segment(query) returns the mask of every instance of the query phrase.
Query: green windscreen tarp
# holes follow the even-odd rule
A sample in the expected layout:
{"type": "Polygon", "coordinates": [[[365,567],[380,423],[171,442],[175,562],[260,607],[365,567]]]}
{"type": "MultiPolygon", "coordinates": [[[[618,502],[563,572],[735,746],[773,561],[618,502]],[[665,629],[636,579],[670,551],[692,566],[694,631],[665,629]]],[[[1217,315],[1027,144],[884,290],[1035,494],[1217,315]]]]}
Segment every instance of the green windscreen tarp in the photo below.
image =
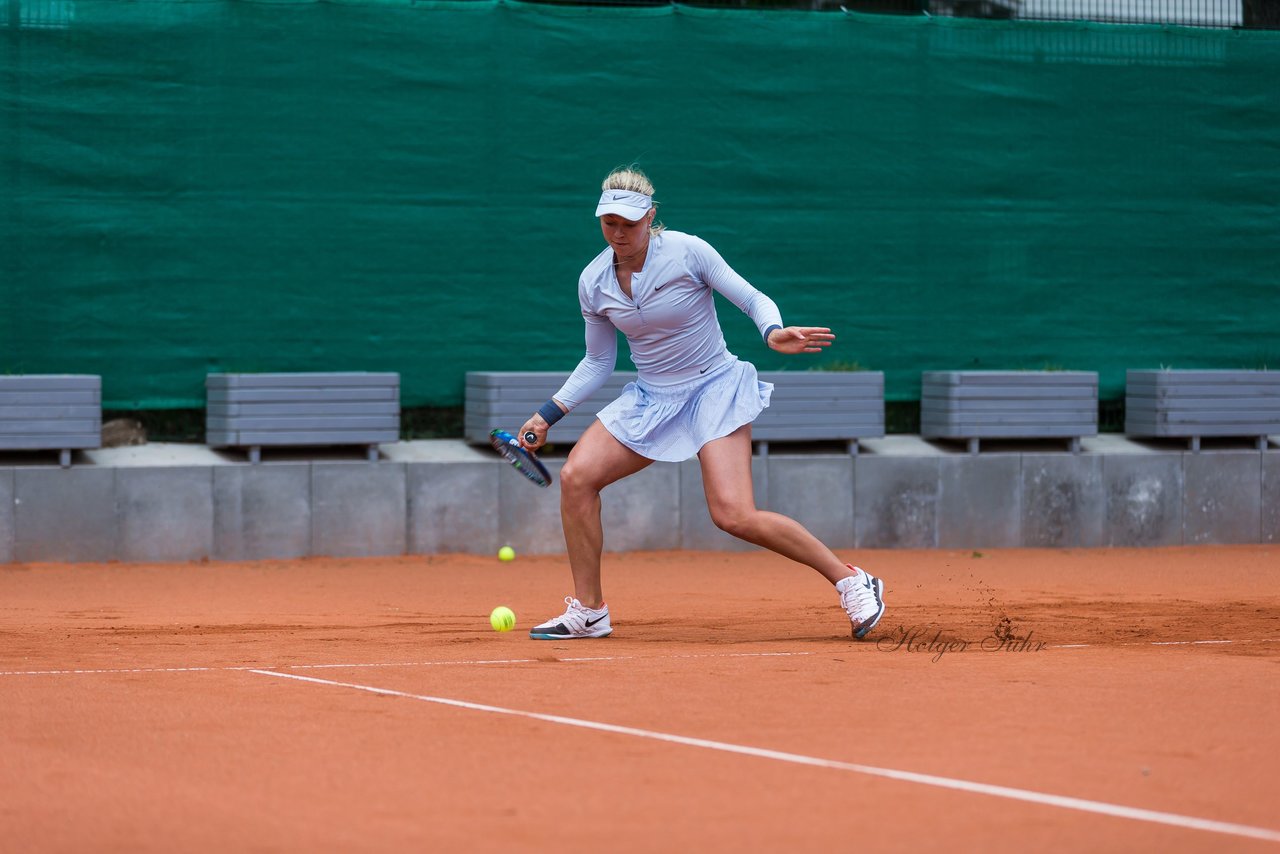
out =
{"type": "Polygon", "coordinates": [[[466,370],[570,370],[583,353],[576,276],[604,244],[592,215],[600,180],[614,166],[636,163],[654,178],[664,224],[708,238],[740,273],[777,300],[788,323],[832,326],[840,337],[831,352],[805,359],[765,350],[749,321],[723,300],[719,311],[732,350],[766,370],[858,366],[885,372],[889,399],[917,399],[923,369],[1097,369],[1105,398],[1122,394],[1125,368],[1280,367],[1280,33],[764,11],[566,7],[503,2],[299,3],[0,0],[0,373],[101,373],[107,408],[202,407],[207,372],[398,370],[404,406],[460,404],[466,370]]]}

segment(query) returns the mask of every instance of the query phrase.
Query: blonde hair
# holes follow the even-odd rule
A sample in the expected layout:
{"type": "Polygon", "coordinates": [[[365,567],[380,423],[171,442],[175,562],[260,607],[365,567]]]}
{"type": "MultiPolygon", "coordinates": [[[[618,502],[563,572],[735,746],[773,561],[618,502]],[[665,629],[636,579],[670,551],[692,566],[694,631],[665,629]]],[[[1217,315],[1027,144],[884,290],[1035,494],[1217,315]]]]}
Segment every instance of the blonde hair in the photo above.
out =
{"type": "MultiPolygon", "coordinates": [[[[644,194],[652,198],[654,194],[654,187],[650,179],[635,165],[614,169],[603,181],[601,187],[602,191],[607,190],[622,190],[644,194]]],[[[656,235],[666,228],[656,220],[656,213],[659,203],[653,200],[654,218],[650,226],[650,235],[656,235]]]]}

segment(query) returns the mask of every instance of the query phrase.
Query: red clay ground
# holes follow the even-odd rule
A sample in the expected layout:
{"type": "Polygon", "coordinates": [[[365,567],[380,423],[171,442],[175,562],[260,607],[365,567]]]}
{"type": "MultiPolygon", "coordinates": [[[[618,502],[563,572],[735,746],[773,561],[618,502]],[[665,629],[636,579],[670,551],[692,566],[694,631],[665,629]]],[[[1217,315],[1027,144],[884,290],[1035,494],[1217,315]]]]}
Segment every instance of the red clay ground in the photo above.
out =
{"type": "Polygon", "coordinates": [[[510,564],[473,556],[174,565],[11,565],[0,567],[0,849],[16,851],[164,851],[653,850],[763,851],[798,850],[1280,851],[1280,546],[1131,550],[843,553],[887,579],[889,612],[869,642],[853,643],[831,587],[814,573],[769,554],[654,553],[606,555],[606,584],[616,633],[599,641],[529,641],[528,626],[558,612],[569,577],[562,558],[520,558],[510,564]],[[517,611],[518,631],[501,635],[488,628],[487,612],[500,603],[517,611]]]}

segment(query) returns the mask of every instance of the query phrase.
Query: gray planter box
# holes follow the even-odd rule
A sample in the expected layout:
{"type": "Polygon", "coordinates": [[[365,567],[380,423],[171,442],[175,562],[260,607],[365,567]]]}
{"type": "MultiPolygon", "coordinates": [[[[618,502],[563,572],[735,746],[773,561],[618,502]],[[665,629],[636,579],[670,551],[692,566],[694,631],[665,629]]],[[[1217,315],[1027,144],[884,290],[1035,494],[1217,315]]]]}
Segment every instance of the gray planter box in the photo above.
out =
{"type": "Polygon", "coordinates": [[[262,447],[340,446],[347,445],[365,446],[370,460],[378,459],[377,443],[399,441],[400,430],[399,373],[289,373],[211,374],[207,376],[206,443],[211,447],[247,447],[251,463],[260,462],[262,447]]]}
{"type": "MultiPolygon", "coordinates": [[[[466,372],[464,399],[464,435],[467,441],[476,444],[487,444],[492,429],[503,429],[513,434],[562,386],[568,374],[564,372],[477,372],[466,372]]],[[[624,386],[636,378],[635,372],[616,371],[597,392],[554,425],[548,441],[555,444],[576,442],[595,419],[596,413],[620,394],[624,386]]]]}
{"type": "Polygon", "coordinates": [[[846,442],[851,455],[858,453],[858,440],[868,438],[881,438],[885,435],[884,374],[878,371],[767,371],[760,374],[761,379],[775,385],[770,407],[763,411],[753,426],[753,437],[762,456],[767,455],[769,442],[842,440],[846,442]]]}
{"type": "Polygon", "coordinates": [[[57,450],[62,467],[70,466],[72,449],[93,449],[101,446],[101,377],[94,375],[15,375],[0,377],[0,450],[57,450]]]}
{"type": "Polygon", "coordinates": [[[1267,435],[1280,434],[1280,372],[1240,370],[1128,370],[1126,382],[1126,410],[1125,433],[1137,437],[1188,438],[1191,450],[1199,451],[1201,437],[1254,437],[1260,450],[1267,448],[1267,435]]]}
{"type": "MultiPolygon", "coordinates": [[[[763,411],[753,426],[753,438],[761,455],[767,455],[770,442],[846,440],[851,453],[856,453],[858,439],[884,437],[883,373],[875,372],[778,371],[760,373],[760,378],[775,385],[770,407],[763,411]]],[[[568,374],[562,372],[467,372],[465,392],[464,431],[467,441],[478,444],[487,443],[490,430],[499,428],[514,432],[549,398],[558,391],[568,374]]],[[[636,379],[635,372],[615,372],[601,389],[552,428],[551,442],[575,443],[594,420],[597,412],[618,396],[625,384],[636,379]]]]}
{"type": "Polygon", "coordinates": [[[981,439],[1027,439],[1066,438],[1072,453],[1079,453],[1081,437],[1097,435],[1098,405],[1098,377],[1096,372],[1042,371],[934,371],[922,373],[921,435],[926,438],[967,441],[969,453],[979,453],[981,439]]]}

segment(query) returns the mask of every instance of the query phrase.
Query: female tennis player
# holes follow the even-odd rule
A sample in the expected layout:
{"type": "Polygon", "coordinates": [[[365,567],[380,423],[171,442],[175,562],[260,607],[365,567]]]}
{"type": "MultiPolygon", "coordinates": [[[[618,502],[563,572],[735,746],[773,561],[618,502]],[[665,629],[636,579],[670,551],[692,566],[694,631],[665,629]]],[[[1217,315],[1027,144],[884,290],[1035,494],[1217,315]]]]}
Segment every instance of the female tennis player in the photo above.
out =
{"type": "Polygon", "coordinates": [[[773,386],[759,380],[754,366],[729,352],[714,307],[713,292],[722,294],[753,321],[769,348],[787,354],[816,353],[831,345],[835,335],[826,327],[783,326],[778,306],[734,271],[706,240],[655,225],[654,187],[643,173],[634,168],[614,171],[604,180],[596,212],[607,247],[583,269],[578,289],[586,336],[586,354],[559,391],[520,428],[520,441],[532,450],[544,445],[550,426],[597,391],[615,368],[617,329],[627,337],[638,376],[614,401],[602,409],[569,454],[560,474],[562,520],[575,595],[565,598],[566,612],[531,629],[532,639],[602,638],[613,631],[601,584],[601,489],[658,461],[682,461],[698,455],[710,516],[719,529],[815,569],[833,583],[858,640],[866,636],[884,615],[883,581],[841,560],[796,520],[755,507],[751,471],[751,423],[769,403],[773,386]]]}

